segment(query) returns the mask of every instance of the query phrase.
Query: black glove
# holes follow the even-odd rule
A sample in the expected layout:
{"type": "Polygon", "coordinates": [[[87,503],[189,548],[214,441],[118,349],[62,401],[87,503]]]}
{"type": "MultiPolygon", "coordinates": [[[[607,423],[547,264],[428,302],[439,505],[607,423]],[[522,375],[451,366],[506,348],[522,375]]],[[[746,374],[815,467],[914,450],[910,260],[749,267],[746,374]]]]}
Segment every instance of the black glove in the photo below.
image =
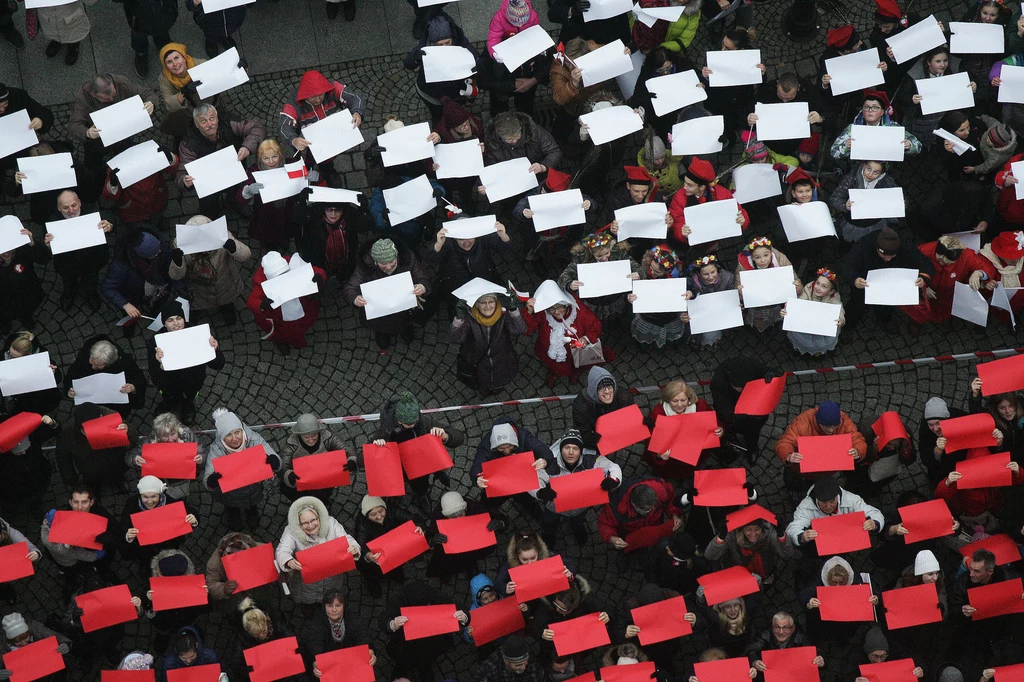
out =
{"type": "Polygon", "coordinates": [[[320,272],[315,272],[312,281],[319,286],[323,285],[324,281],[324,277],[320,272]]]}
{"type": "Polygon", "coordinates": [[[657,669],[652,673],[650,675],[650,679],[655,680],[658,682],[672,682],[672,677],[663,671],[657,669]]]}
{"type": "Polygon", "coordinates": [[[387,220],[389,216],[390,212],[389,208],[385,206],[381,211],[381,215],[384,220],[387,220]]]}
{"type": "Polygon", "coordinates": [[[589,11],[591,6],[590,0],[576,0],[573,5],[573,8],[580,12],[589,11]]]}
{"type": "Polygon", "coordinates": [[[266,464],[272,467],[272,469],[275,465],[275,463],[276,457],[271,455],[267,455],[265,460],[266,464]]]}
{"type": "Polygon", "coordinates": [[[224,243],[223,248],[230,253],[233,254],[236,252],[237,248],[236,242],[232,238],[228,238],[224,243]]]}
{"type": "Polygon", "coordinates": [[[497,297],[499,304],[508,311],[513,311],[517,310],[521,307],[521,303],[517,297],[507,294],[499,294],[497,297]]]}
{"type": "Polygon", "coordinates": [[[460,299],[456,304],[454,312],[455,317],[460,320],[465,320],[469,313],[470,309],[468,305],[465,301],[460,299]]]}
{"type": "Polygon", "coordinates": [[[557,494],[552,488],[548,487],[543,487],[538,490],[536,495],[538,499],[547,502],[552,502],[556,498],[557,494]]]}
{"type": "Polygon", "coordinates": [[[432,196],[435,198],[442,198],[444,193],[443,194],[443,189],[440,187],[436,187],[433,189],[432,196]]]}
{"type": "Polygon", "coordinates": [[[184,254],[182,250],[177,248],[172,249],[172,260],[175,265],[179,267],[183,266],[184,260],[184,254]]]}
{"type": "Polygon", "coordinates": [[[441,545],[445,544],[449,541],[447,535],[441,533],[437,533],[434,538],[434,542],[441,545]]]}
{"type": "Polygon", "coordinates": [[[727,136],[724,134],[718,138],[718,142],[724,145],[728,144],[729,140],[727,136]]]}
{"type": "Polygon", "coordinates": [[[264,312],[270,312],[272,309],[272,301],[268,297],[264,296],[261,302],[260,306],[260,310],[264,312]]]}
{"type": "Polygon", "coordinates": [[[299,196],[303,197],[308,203],[310,197],[313,192],[313,188],[311,186],[307,186],[300,191],[299,196]]]}
{"type": "Polygon", "coordinates": [[[357,195],[357,199],[359,206],[363,209],[368,209],[369,205],[368,199],[365,195],[361,193],[357,195]]]}
{"type": "Polygon", "coordinates": [[[356,460],[351,459],[346,461],[345,469],[352,474],[356,474],[359,470],[359,466],[356,460]]]}
{"type": "Polygon", "coordinates": [[[248,67],[248,65],[247,60],[243,57],[241,57],[238,62],[237,64],[237,68],[244,69],[248,67]]]}
{"type": "Polygon", "coordinates": [[[425,50],[421,48],[419,51],[418,55],[420,59],[421,59],[427,55],[426,51],[425,50]]]}
{"type": "Polygon", "coordinates": [[[72,613],[73,617],[78,618],[79,618],[84,615],[84,609],[81,608],[76,606],[72,609],[72,613]]]}
{"type": "Polygon", "coordinates": [[[198,86],[202,84],[202,80],[192,80],[188,83],[182,87],[182,93],[197,93],[198,86]]]}
{"type": "Polygon", "coordinates": [[[618,487],[619,481],[611,477],[607,477],[602,480],[600,485],[601,489],[607,491],[613,490],[618,487]]]}
{"type": "Polygon", "coordinates": [[[212,489],[216,490],[219,489],[219,482],[222,477],[222,474],[218,472],[215,472],[209,476],[207,480],[207,486],[212,489]]]}
{"type": "Polygon", "coordinates": [[[499,519],[492,518],[486,526],[486,530],[493,532],[497,531],[503,528],[505,524],[499,519]]]}
{"type": "Polygon", "coordinates": [[[120,184],[117,175],[120,169],[116,168],[110,168],[108,174],[108,179],[109,183],[113,186],[120,186],[120,184]]]}
{"type": "Polygon", "coordinates": [[[658,97],[656,92],[649,92],[648,95],[651,100],[655,99],[658,97]]]}
{"type": "Polygon", "coordinates": [[[173,153],[169,150],[159,145],[158,150],[165,155],[165,157],[170,165],[173,165],[175,162],[175,157],[173,153]]]}

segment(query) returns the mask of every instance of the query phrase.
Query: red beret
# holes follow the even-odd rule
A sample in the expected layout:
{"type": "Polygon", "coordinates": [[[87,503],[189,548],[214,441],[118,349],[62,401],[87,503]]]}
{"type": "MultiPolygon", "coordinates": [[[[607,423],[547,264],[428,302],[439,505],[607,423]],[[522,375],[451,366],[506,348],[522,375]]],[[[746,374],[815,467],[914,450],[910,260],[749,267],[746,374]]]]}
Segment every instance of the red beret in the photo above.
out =
{"type": "Polygon", "coordinates": [[[804,153],[814,156],[818,154],[821,136],[820,133],[813,133],[810,137],[803,140],[798,144],[797,151],[799,153],[804,153]]]}
{"type": "Polygon", "coordinates": [[[654,184],[654,179],[647,169],[641,166],[625,166],[624,168],[627,178],[626,180],[627,184],[640,184],[649,185],[654,184]]]}
{"type": "Polygon", "coordinates": [[[711,183],[715,180],[716,174],[713,165],[708,161],[694,157],[685,173],[697,183],[706,185],[711,183]]]}
{"type": "Polygon", "coordinates": [[[878,90],[863,90],[863,100],[873,100],[881,102],[883,109],[888,110],[890,107],[890,100],[888,96],[884,91],[878,90]]]}
{"type": "Polygon", "coordinates": [[[803,180],[810,182],[813,186],[817,187],[818,183],[801,168],[797,167],[785,178],[786,182],[791,186],[797,182],[803,180]]]}
{"type": "Polygon", "coordinates": [[[903,15],[896,1],[897,0],[875,0],[877,8],[875,13],[883,17],[889,17],[899,21],[903,15]]]}
{"type": "Polygon", "coordinates": [[[827,34],[827,45],[833,47],[840,49],[848,47],[855,32],[854,24],[850,24],[845,26],[840,27],[829,30],[827,34]]]}
{"type": "Polygon", "coordinates": [[[545,185],[548,190],[554,192],[563,191],[568,189],[572,178],[569,174],[557,170],[553,168],[549,168],[547,172],[547,176],[545,181],[545,185]]]}

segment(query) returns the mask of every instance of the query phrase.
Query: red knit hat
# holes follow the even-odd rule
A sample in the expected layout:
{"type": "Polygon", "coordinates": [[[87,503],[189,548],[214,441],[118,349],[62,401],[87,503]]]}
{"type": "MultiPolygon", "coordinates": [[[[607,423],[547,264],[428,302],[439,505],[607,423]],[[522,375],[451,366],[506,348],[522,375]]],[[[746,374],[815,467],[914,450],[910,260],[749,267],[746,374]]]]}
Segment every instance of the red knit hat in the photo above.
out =
{"type": "Polygon", "coordinates": [[[332,83],[318,71],[314,70],[309,70],[304,73],[300,82],[297,94],[297,99],[301,101],[315,96],[325,94],[331,91],[333,87],[332,83]]]}
{"type": "Polygon", "coordinates": [[[803,140],[797,145],[797,152],[807,154],[813,156],[817,156],[819,149],[821,136],[820,133],[813,133],[810,137],[803,140]]]}
{"type": "Polygon", "coordinates": [[[1024,258],[1024,232],[1018,231],[1014,232],[1004,232],[999,234],[990,244],[991,249],[994,254],[1005,261],[1013,261],[1024,258]]]}
{"type": "Polygon", "coordinates": [[[440,99],[442,107],[442,118],[446,126],[450,129],[456,128],[464,123],[472,117],[471,112],[452,98],[445,96],[440,99]]]}
{"type": "Polygon", "coordinates": [[[572,176],[566,173],[557,170],[553,168],[548,168],[547,175],[545,182],[545,187],[550,191],[554,192],[563,191],[569,189],[572,176]]]}
{"type": "Polygon", "coordinates": [[[853,24],[850,24],[829,30],[827,34],[827,45],[839,49],[843,49],[847,47],[853,42],[853,37],[855,34],[855,28],[853,24]]]}
{"type": "Polygon", "coordinates": [[[625,166],[624,170],[626,174],[626,184],[634,184],[651,185],[655,182],[653,177],[646,168],[639,166],[625,166]]]}
{"type": "Polygon", "coordinates": [[[713,165],[708,161],[694,157],[686,171],[686,175],[699,184],[705,185],[710,184],[715,180],[716,174],[713,165]]]}
{"type": "Polygon", "coordinates": [[[875,0],[876,4],[876,15],[880,17],[886,17],[898,21],[903,18],[903,14],[896,1],[897,0],[875,0]]]}

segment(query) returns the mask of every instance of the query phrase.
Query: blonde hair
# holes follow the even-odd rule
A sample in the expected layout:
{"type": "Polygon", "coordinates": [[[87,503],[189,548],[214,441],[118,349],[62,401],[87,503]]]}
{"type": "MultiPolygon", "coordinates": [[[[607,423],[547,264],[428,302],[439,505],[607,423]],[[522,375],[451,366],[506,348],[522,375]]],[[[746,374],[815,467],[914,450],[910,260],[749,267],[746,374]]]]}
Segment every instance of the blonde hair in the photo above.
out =
{"type": "Polygon", "coordinates": [[[712,608],[718,616],[718,623],[721,629],[727,632],[734,632],[738,634],[745,632],[747,625],[747,617],[745,600],[741,599],[734,599],[714,605],[712,608]],[[738,603],[739,607],[739,613],[738,618],[734,621],[729,619],[725,612],[725,607],[734,602],[738,603]]]}
{"type": "Polygon", "coordinates": [[[690,404],[695,404],[698,400],[695,390],[684,381],[680,380],[673,380],[664,387],[661,392],[661,401],[668,403],[681,393],[685,393],[690,404]]]}
{"type": "Polygon", "coordinates": [[[260,142],[257,148],[257,160],[261,159],[264,154],[268,151],[274,151],[279,157],[284,158],[284,154],[281,146],[277,140],[273,138],[267,138],[260,142]]]}
{"type": "Polygon", "coordinates": [[[272,623],[269,615],[260,608],[252,598],[247,597],[239,603],[238,608],[242,615],[242,628],[251,636],[257,638],[264,637],[268,637],[272,631],[272,623]]]}
{"type": "Polygon", "coordinates": [[[32,332],[28,331],[20,331],[10,345],[9,349],[17,352],[21,357],[32,353],[34,336],[32,332]]]}
{"type": "Polygon", "coordinates": [[[849,584],[850,578],[850,574],[844,566],[838,564],[830,568],[826,576],[826,579],[828,583],[832,582],[834,578],[841,578],[841,583],[839,584],[845,585],[849,584]]]}

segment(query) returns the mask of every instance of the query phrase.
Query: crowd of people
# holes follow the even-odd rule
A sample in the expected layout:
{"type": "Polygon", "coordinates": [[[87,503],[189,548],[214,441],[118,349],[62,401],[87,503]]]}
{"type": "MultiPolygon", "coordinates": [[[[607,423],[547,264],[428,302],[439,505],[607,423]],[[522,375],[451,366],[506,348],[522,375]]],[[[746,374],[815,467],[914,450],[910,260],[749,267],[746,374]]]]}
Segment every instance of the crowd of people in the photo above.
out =
{"type": "MultiPolygon", "coordinates": [[[[30,612],[23,597],[36,578],[19,576],[1,582],[3,679],[84,679],[100,670],[155,671],[161,682],[186,669],[255,682],[294,677],[411,680],[439,680],[442,659],[461,649],[476,660],[465,682],[567,682],[576,678],[702,682],[825,674],[843,680],[1010,681],[1023,657],[1018,607],[979,617],[981,587],[1012,584],[1021,600],[1019,484],[1024,482],[1024,404],[1015,392],[988,392],[979,377],[959,395],[921,396],[924,417],[915,433],[896,413],[849,414],[824,396],[806,406],[773,444],[763,435],[769,414],[739,407],[746,386],[773,385],[784,372],[753,357],[731,357],[718,362],[706,400],[684,376],[670,378],[642,421],[648,436],[607,452],[608,424],[636,411],[636,396],[616,377],[614,364],[685,343],[697,354],[737,330],[696,326],[684,303],[735,291],[743,324],[758,340],[824,361],[865,317],[911,334],[958,317],[963,286],[992,307],[989,324],[1007,324],[1024,306],[1018,292],[1024,259],[1024,202],[1016,192],[1024,107],[998,94],[1024,63],[1024,23],[1019,2],[964,0],[956,21],[1000,26],[1001,50],[953,55],[946,43],[899,62],[886,40],[934,21],[922,6],[909,14],[893,0],[873,0],[867,37],[852,24],[830,26],[814,79],[758,62],[761,84],[717,86],[692,45],[699,32],[720,52],[756,50],[763,0],[638,0],[635,10],[593,20],[594,0],[501,0],[479,51],[441,4],[414,1],[416,46],[403,60],[429,119],[429,144],[478,143],[484,166],[525,159],[536,187],[492,202],[480,177],[446,177],[432,157],[394,164],[379,139],[362,147],[370,188],[320,199],[315,190],[349,190],[334,160],[317,158],[309,127],[339,114],[367,133],[368,94],[310,68],[281,103],[275,128],[233,102],[230,90],[204,98],[189,70],[205,62],[171,38],[179,9],[175,0],[123,0],[138,77],[148,76],[150,40],[160,59],[157,92],[121,74],[98,74],[80,86],[67,127],[72,140],[55,139],[53,113],[33,90],[0,85],[0,118],[24,113],[40,141],[0,159],[4,188],[22,219],[0,225],[25,243],[0,254],[1,363],[48,352],[38,312],[51,295],[65,313],[84,307],[109,321],[110,332],[82,338],[71,365],[50,364],[56,387],[3,395],[0,440],[0,544],[60,574],[61,594],[34,595],[53,612],[30,612]],[[533,434],[513,411],[474,434],[424,412],[417,396],[405,391],[386,399],[372,435],[361,443],[303,412],[283,434],[247,424],[245,399],[200,414],[207,377],[232,363],[216,334],[249,326],[282,357],[308,346],[324,300],[349,307],[381,353],[401,360],[422,327],[440,317],[458,381],[483,396],[502,394],[522,370],[544,371],[546,386],[579,387],[565,432],[533,434]],[[901,127],[904,155],[929,169],[929,188],[907,205],[906,217],[854,218],[854,191],[901,188],[901,162],[856,158],[857,129],[901,127]],[[92,114],[137,96],[158,125],[166,168],[130,183],[110,159],[152,135],[151,131],[107,145],[92,114]],[[752,271],[786,267],[788,298],[834,306],[835,334],[784,329],[789,303],[742,305],[752,271]],[[728,207],[727,223],[742,236],[692,242],[687,210],[734,198],[736,171],[751,163],[771,171],[781,192],[728,207]],[[586,296],[589,267],[614,261],[628,272],[629,285],[672,279],[686,283],[675,309],[635,313],[636,291],[586,296]],[[168,369],[158,337],[209,322],[212,360],[168,369]],[[559,27],[558,44],[509,70],[494,47],[539,24],[544,11],[559,27]],[[190,164],[228,148],[246,168],[245,180],[201,197],[190,164]],[[808,137],[760,140],[758,106],[806,102],[808,137]],[[877,49],[878,83],[836,95],[827,60],[877,49]],[[576,61],[618,41],[633,61],[637,82],[590,81],[576,61]],[[716,115],[724,121],[719,153],[674,155],[674,125],[716,115]],[[937,112],[922,104],[919,82],[966,72],[974,106],[937,112]],[[71,152],[76,184],[37,192],[18,161],[71,152]],[[896,307],[865,299],[871,272],[910,269],[918,301],[896,307]],[[596,144],[585,116],[623,105],[642,119],[643,131],[596,144]],[[916,542],[900,511],[934,499],[950,511],[949,533],[916,542]],[[868,547],[832,552],[821,547],[819,520],[858,514],[868,547]],[[427,48],[455,46],[472,54],[474,75],[440,82],[427,78],[427,48]],[[898,625],[885,595],[920,586],[940,616],[909,627],[898,625]],[[582,222],[535,228],[537,197],[578,190],[582,222]],[[54,253],[52,224],[97,213],[100,244],[54,253]],[[692,71],[705,97],[665,113],[651,79],[692,71]],[[132,596],[129,617],[96,629],[89,594],[126,584],[132,596]],[[416,306],[372,315],[367,288],[407,274],[416,306]],[[835,234],[805,239],[783,225],[781,209],[819,203],[835,234]],[[204,576],[202,604],[168,609],[155,594],[161,579],[204,576]],[[710,505],[700,500],[705,472],[746,470],[740,498],[710,505]],[[808,472],[809,438],[847,436],[843,467],[808,472]],[[838,618],[826,588],[867,587],[872,618],[838,618]],[[490,545],[453,551],[448,522],[483,515],[490,545]],[[619,210],[653,203],[664,238],[628,236],[619,210]],[[495,476],[525,452],[537,485],[494,496],[495,476]],[[425,177],[437,207],[408,219],[393,192],[425,177]],[[265,284],[309,265],[315,292],[278,302],[265,284]],[[188,475],[157,477],[146,457],[173,443],[186,447],[188,475]],[[981,444],[954,448],[942,431],[948,420],[973,416],[987,425],[981,444]],[[673,600],[662,616],[689,630],[651,641],[636,610],[673,600]],[[549,559],[560,585],[520,601],[526,566],[549,559]],[[272,551],[274,574],[256,585],[240,585],[238,552],[254,562],[260,547],[272,551]],[[284,198],[266,196],[262,173],[287,166],[307,187],[284,198]],[[210,249],[178,248],[182,229],[210,229],[224,217],[230,228],[210,249]],[[360,498],[342,485],[303,483],[340,451],[334,467],[369,490],[360,498]],[[64,660],[61,671],[19,667],[17,651],[46,645],[64,660]],[[102,375],[124,376],[111,402],[82,401],[83,381],[102,375]],[[927,477],[928,489],[903,491],[893,507],[879,503],[881,492],[912,468],[927,477]],[[961,484],[965,471],[1006,453],[1001,483],[961,484]],[[540,283],[521,293],[500,266],[510,255],[532,266],[540,283]],[[760,506],[755,462],[783,484],[780,508],[760,506]],[[453,622],[423,637],[414,607],[449,606],[453,622]],[[154,542],[140,517],[174,513],[178,535],[154,542]],[[199,212],[175,228],[165,211],[174,195],[198,199],[199,212]],[[722,598],[713,577],[735,567],[754,589],[722,598]],[[126,649],[121,638],[132,615],[149,623],[148,647],[126,649]],[[464,219],[494,215],[493,230],[475,238],[450,236],[464,219]],[[226,532],[206,557],[190,530],[211,524],[226,532]],[[807,670],[791,673],[772,652],[805,648],[807,670]],[[336,541],[326,572],[309,574],[310,552],[336,541]],[[702,412],[703,432],[694,416],[668,447],[656,445],[660,430],[702,412]],[[382,548],[400,536],[421,550],[398,563],[382,548]],[[607,635],[589,646],[572,646],[582,619],[607,635]],[[639,586],[616,604],[601,597],[607,580],[639,586]],[[238,462],[253,457],[261,476],[236,484],[238,462]],[[602,331],[620,324],[632,339],[612,349],[602,331]],[[784,610],[768,612],[763,595],[796,594],[784,610]],[[564,502],[586,471],[588,504],[564,502]],[[380,472],[400,459],[406,475],[386,486],[380,472]],[[286,520],[264,513],[278,495],[289,502],[286,520]],[[68,526],[100,528],[88,542],[68,537],[68,526]],[[51,291],[40,273],[52,261],[60,286],[51,291]],[[97,423],[111,424],[112,442],[95,440],[97,423]],[[590,561],[570,559],[568,549],[588,546],[590,561]],[[345,666],[326,667],[340,650],[352,650],[345,666]],[[128,342],[142,330],[145,363],[128,342]],[[867,666],[903,661],[898,674],[867,666]],[[452,593],[452,581],[468,580],[469,594],[452,593]],[[469,473],[470,487],[459,485],[451,468],[469,473]],[[534,335],[532,358],[519,342],[534,335]]],[[[25,11],[27,31],[39,30],[71,65],[90,26],[84,0],[25,11]]],[[[186,0],[212,58],[234,47],[245,5],[205,13],[201,0],[186,0]]],[[[10,4],[1,4],[0,36],[23,47],[10,4]]],[[[326,15],[353,20],[357,0],[327,0],[326,15]]],[[[414,124],[389,116],[381,134],[414,124]]]]}

